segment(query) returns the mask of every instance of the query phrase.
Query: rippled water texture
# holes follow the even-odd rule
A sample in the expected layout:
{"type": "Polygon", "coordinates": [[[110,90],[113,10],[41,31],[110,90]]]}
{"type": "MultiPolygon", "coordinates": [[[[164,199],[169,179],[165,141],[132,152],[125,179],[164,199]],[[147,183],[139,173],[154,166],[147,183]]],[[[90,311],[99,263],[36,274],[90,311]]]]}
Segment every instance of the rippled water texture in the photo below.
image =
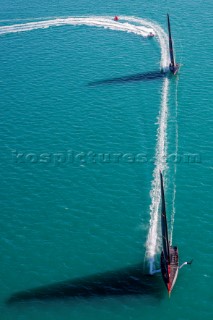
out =
{"type": "Polygon", "coordinates": [[[16,0],[11,4],[3,3],[0,15],[0,45],[1,163],[1,267],[0,271],[1,287],[1,319],[86,319],[163,319],[175,314],[177,319],[211,319],[211,283],[212,277],[211,267],[212,185],[212,123],[211,94],[212,66],[207,55],[212,49],[210,23],[211,25],[212,2],[191,1],[174,3],[153,1],[149,5],[140,1],[109,1],[105,4],[97,0],[72,2],[65,0],[58,2],[46,1],[42,4],[16,0]],[[193,264],[181,270],[170,300],[160,276],[148,277],[148,260],[153,257],[158,268],[161,243],[159,235],[158,209],[160,204],[158,173],[159,169],[164,170],[170,238],[180,249],[180,262],[193,258],[193,264]],[[168,64],[168,56],[166,36],[166,14],[169,10],[171,19],[177,59],[182,65],[179,75],[175,78],[162,76],[160,69],[168,64]],[[16,292],[24,292],[19,303],[14,303],[16,292]],[[157,36],[153,39],[146,38],[151,29],[157,36]],[[112,20],[115,14],[122,18],[117,23],[112,20]],[[13,303],[5,303],[12,295],[13,303]]]}

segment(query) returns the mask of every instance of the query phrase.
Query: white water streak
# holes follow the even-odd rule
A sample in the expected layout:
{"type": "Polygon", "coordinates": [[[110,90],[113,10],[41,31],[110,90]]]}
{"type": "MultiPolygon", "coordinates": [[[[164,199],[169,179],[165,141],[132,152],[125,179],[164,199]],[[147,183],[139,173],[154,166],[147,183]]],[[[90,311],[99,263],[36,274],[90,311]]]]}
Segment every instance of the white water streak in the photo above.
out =
{"type": "Polygon", "coordinates": [[[146,37],[152,31],[149,27],[143,26],[136,26],[127,22],[119,22],[113,21],[112,17],[70,17],[66,18],[58,18],[49,20],[39,21],[30,22],[22,24],[17,24],[6,26],[0,27],[0,34],[5,34],[12,33],[29,31],[39,29],[45,29],[51,27],[57,27],[67,25],[77,26],[78,25],[84,25],[97,27],[106,28],[113,30],[130,32],[146,37]]]}
{"type": "MultiPolygon", "coordinates": [[[[177,164],[175,161],[174,166],[174,172],[173,187],[173,191],[172,206],[171,223],[170,238],[170,242],[172,245],[173,235],[173,231],[175,216],[175,209],[176,191],[176,178],[177,168],[177,164]]],[[[178,85],[179,79],[177,75],[176,83],[175,100],[175,154],[177,158],[178,156],[178,121],[177,117],[178,113],[178,85]]]]}
{"type": "Polygon", "coordinates": [[[167,157],[167,129],[168,107],[168,97],[169,79],[165,77],[163,85],[161,105],[159,117],[158,122],[159,124],[157,136],[157,142],[155,156],[155,168],[154,168],[152,185],[151,194],[150,217],[150,226],[146,246],[146,256],[150,261],[154,261],[155,254],[158,252],[158,247],[159,243],[158,234],[159,209],[161,197],[160,190],[160,180],[159,173],[160,171],[165,172],[167,168],[165,160],[167,157]]]}
{"type": "Polygon", "coordinates": [[[88,17],[77,17],[57,18],[48,20],[28,22],[26,23],[21,23],[10,25],[0,27],[0,35],[12,33],[32,31],[38,29],[45,29],[51,27],[56,27],[68,25],[74,26],[78,26],[82,25],[98,27],[103,28],[107,28],[113,30],[127,32],[136,34],[143,37],[147,37],[151,31],[156,35],[161,47],[161,67],[165,67],[168,66],[168,53],[166,39],[166,34],[160,26],[153,22],[147,20],[134,17],[124,16],[120,16],[120,21],[114,21],[113,17],[101,16],[90,16],[88,17]]]}

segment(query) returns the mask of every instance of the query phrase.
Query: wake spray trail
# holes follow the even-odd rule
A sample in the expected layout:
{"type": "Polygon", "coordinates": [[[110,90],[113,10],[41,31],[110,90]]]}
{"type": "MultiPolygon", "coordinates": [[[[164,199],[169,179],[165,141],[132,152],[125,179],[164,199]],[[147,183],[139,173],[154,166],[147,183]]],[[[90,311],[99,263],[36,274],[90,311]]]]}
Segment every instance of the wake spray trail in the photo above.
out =
{"type": "Polygon", "coordinates": [[[124,17],[119,17],[124,20],[121,22],[113,21],[112,17],[98,16],[92,16],[88,17],[77,17],[57,18],[49,20],[37,21],[30,22],[4,26],[0,27],[0,35],[12,33],[23,32],[30,31],[38,29],[44,29],[52,27],[58,27],[66,25],[79,26],[83,25],[97,27],[114,30],[118,31],[122,31],[136,34],[141,36],[146,37],[153,31],[151,27],[148,22],[144,26],[142,25],[137,26],[128,22],[128,20],[125,21],[124,17]]]}
{"type": "Polygon", "coordinates": [[[170,243],[172,244],[173,234],[173,230],[175,215],[175,209],[176,191],[176,174],[177,170],[178,152],[178,121],[177,117],[178,111],[178,87],[179,79],[177,75],[176,81],[175,100],[175,140],[175,156],[174,169],[173,188],[172,206],[171,223],[170,239],[170,243]]]}
{"type": "MultiPolygon", "coordinates": [[[[13,33],[30,31],[38,29],[44,29],[52,27],[58,27],[68,25],[75,26],[79,26],[83,25],[102,28],[136,34],[143,37],[147,37],[150,32],[154,32],[161,49],[160,67],[165,70],[168,68],[169,62],[167,39],[167,36],[163,29],[156,23],[148,20],[135,17],[121,16],[119,21],[113,21],[113,17],[105,16],[88,16],[86,17],[69,17],[63,18],[45,19],[41,21],[35,20],[32,22],[13,24],[0,27],[0,35],[4,35],[13,33]]],[[[160,170],[165,172],[167,167],[165,163],[165,159],[167,156],[167,122],[168,100],[168,92],[169,82],[168,78],[165,78],[163,84],[161,104],[158,121],[157,142],[155,153],[155,164],[153,173],[153,177],[151,193],[150,218],[150,226],[146,246],[146,256],[150,262],[150,268],[152,268],[154,263],[154,257],[158,250],[158,243],[159,243],[157,234],[158,224],[158,211],[160,203],[160,194],[159,171],[160,170]]]]}
{"type": "Polygon", "coordinates": [[[21,23],[10,25],[0,27],[0,35],[21,32],[25,32],[34,30],[39,29],[46,29],[52,27],[58,27],[68,25],[75,26],[79,26],[83,25],[108,29],[130,33],[133,33],[143,37],[147,37],[151,31],[156,34],[156,38],[160,45],[161,51],[161,63],[160,61],[161,68],[166,68],[168,65],[168,55],[167,40],[166,35],[163,29],[157,24],[151,21],[144,19],[128,16],[120,16],[120,21],[113,21],[113,18],[108,16],[90,16],[88,17],[76,17],[58,18],[46,20],[29,22],[25,23],[21,23]]]}
{"type": "Polygon", "coordinates": [[[167,157],[167,135],[168,101],[168,94],[169,82],[168,77],[164,79],[162,94],[160,113],[159,115],[158,122],[159,125],[157,135],[157,143],[155,153],[155,161],[153,175],[152,187],[150,195],[151,195],[150,216],[150,226],[146,244],[146,258],[148,259],[150,266],[150,274],[154,269],[154,261],[156,253],[159,251],[159,247],[158,224],[160,200],[161,200],[160,186],[159,171],[165,172],[167,168],[167,165],[165,161],[167,157]]]}

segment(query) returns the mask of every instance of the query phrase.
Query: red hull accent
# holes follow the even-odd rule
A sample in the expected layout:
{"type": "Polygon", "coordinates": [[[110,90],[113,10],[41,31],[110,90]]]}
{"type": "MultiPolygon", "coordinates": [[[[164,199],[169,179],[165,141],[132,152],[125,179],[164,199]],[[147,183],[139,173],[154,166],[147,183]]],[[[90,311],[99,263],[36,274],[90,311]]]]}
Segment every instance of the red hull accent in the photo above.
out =
{"type": "Polygon", "coordinates": [[[161,254],[161,269],[163,280],[166,286],[167,290],[169,294],[170,295],[173,288],[175,284],[177,277],[179,268],[178,257],[178,251],[177,247],[174,247],[170,246],[169,249],[170,261],[169,263],[165,260],[163,252],[161,254]]]}

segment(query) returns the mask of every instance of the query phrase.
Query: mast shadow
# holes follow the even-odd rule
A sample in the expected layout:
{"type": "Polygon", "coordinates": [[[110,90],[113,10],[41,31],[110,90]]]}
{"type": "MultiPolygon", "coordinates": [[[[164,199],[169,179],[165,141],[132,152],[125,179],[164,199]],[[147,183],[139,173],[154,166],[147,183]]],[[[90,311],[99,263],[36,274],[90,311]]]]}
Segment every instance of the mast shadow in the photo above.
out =
{"type": "Polygon", "coordinates": [[[94,275],[61,282],[16,293],[12,295],[6,300],[6,304],[10,305],[15,303],[40,300],[47,300],[71,298],[86,298],[99,297],[114,296],[137,295],[150,295],[159,299],[162,295],[162,282],[160,277],[156,276],[152,276],[143,272],[143,266],[141,264],[122,269],[116,271],[96,274],[94,275]]]}
{"type": "Polygon", "coordinates": [[[115,84],[123,84],[127,82],[147,81],[155,80],[163,78],[167,75],[167,72],[156,70],[158,71],[152,71],[145,73],[140,73],[127,76],[125,76],[114,78],[102,80],[97,81],[88,83],[88,86],[106,85],[115,84]]]}

